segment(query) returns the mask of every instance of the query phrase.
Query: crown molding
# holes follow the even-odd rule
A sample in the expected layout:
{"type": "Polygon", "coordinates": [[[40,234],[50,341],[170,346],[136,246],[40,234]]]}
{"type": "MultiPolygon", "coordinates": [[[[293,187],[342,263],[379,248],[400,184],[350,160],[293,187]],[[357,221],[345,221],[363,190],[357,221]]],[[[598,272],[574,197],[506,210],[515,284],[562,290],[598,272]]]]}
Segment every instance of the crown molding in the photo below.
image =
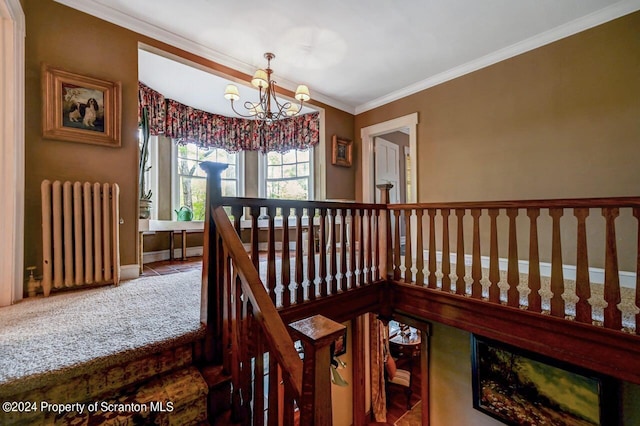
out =
{"type": "Polygon", "coordinates": [[[484,56],[393,92],[356,107],[355,114],[357,115],[448,81],[535,49],[631,13],[640,10],[640,0],[625,0],[612,5],[577,19],[484,56]]]}
{"type": "MultiPolygon", "coordinates": [[[[248,75],[253,75],[256,67],[233,58],[201,44],[147,22],[123,13],[95,0],[55,0],[56,2],[114,24],[186,51],[248,75]]],[[[314,90],[312,100],[323,103],[351,114],[355,114],[355,108],[314,90]]],[[[297,84],[278,76],[278,85],[295,93],[297,84]]]]}

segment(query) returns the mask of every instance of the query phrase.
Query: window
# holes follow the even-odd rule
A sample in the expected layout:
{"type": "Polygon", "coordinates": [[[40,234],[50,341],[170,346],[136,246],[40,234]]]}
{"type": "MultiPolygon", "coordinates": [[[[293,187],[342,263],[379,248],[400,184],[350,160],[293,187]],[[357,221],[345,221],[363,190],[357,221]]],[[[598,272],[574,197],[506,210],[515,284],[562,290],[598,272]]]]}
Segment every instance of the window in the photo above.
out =
{"type": "Polygon", "coordinates": [[[183,206],[191,207],[194,214],[193,220],[204,220],[206,196],[206,172],[199,167],[202,162],[207,161],[230,164],[228,168],[222,172],[222,196],[242,196],[240,189],[241,173],[241,154],[228,152],[222,149],[214,148],[203,148],[191,143],[183,145],[175,145],[173,163],[175,168],[174,175],[174,206],[176,210],[183,206]]]}
{"type": "Polygon", "coordinates": [[[264,177],[260,190],[260,195],[265,198],[307,200],[313,199],[313,150],[290,150],[284,153],[272,152],[262,155],[260,175],[264,177]]]}

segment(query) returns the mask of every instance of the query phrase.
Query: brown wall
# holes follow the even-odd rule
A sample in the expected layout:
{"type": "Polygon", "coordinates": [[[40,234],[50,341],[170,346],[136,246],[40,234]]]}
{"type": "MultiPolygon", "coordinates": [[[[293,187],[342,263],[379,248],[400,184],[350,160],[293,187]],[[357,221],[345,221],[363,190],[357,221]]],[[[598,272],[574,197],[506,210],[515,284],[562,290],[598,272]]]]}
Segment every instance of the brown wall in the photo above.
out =
{"type": "Polygon", "coordinates": [[[37,265],[41,271],[41,222],[40,184],[43,179],[119,183],[120,188],[120,213],[125,222],[120,227],[121,244],[120,251],[122,264],[136,264],[137,193],[137,164],[138,152],[136,135],[137,123],[137,36],[131,32],[48,0],[44,1],[25,1],[26,26],[27,30],[25,60],[26,86],[25,114],[26,120],[25,139],[26,145],[25,222],[25,265],[37,265]],[[118,148],[44,139],[42,137],[41,63],[82,74],[122,83],[122,146],[118,148]]]}
{"type": "Polygon", "coordinates": [[[420,201],[457,201],[638,195],[640,137],[640,11],[621,18],[356,116],[356,134],[364,127],[415,112],[419,114],[417,159],[420,201]]]}
{"type": "Polygon", "coordinates": [[[335,109],[326,109],[325,121],[326,125],[325,138],[327,178],[326,187],[326,198],[332,200],[355,200],[356,170],[355,164],[360,161],[357,149],[352,148],[352,166],[347,168],[330,164],[332,161],[332,136],[336,135],[341,138],[345,139],[354,140],[354,120],[345,119],[345,113],[335,109]]]}
{"type": "MultiPolygon", "coordinates": [[[[238,78],[247,79],[251,77],[231,69],[101,20],[49,0],[26,0],[24,4],[27,28],[25,69],[26,75],[26,112],[25,265],[42,265],[40,184],[43,179],[82,180],[119,183],[121,190],[120,204],[123,221],[120,230],[121,243],[120,252],[122,265],[137,263],[137,165],[138,159],[137,136],[137,50],[140,42],[161,49],[207,68],[238,78]],[[122,82],[122,148],[117,148],[42,139],[41,112],[42,105],[40,75],[41,62],[85,75],[122,82]]],[[[333,133],[346,137],[353,137],[353,115],[319,104],[326,109],[325,133],[329,144],[333,133]]],[[[327,181],[345,183],[345,188],[332,189],[327,196],[353,199],[353,169],[335,171],[335,167],[329,166],[327,181]]],[[[327,164],[331,159],[329,150],[327,164]]]]}
{"type": "MultiPolygon", "coordinates": [[[[640,22],[640,11],[610,22],[356,116],[355,127],[358,137],[361,128],[418,111],[417,153],[411,153],[415,159],[418,178],[418,201],[425,202],[629,196],[639,196],[640,168],[637,164],[640,152],[640,22]]],[[[593,230],[588,237],[600,247],[604,237],[601,230],[593,230]]],[[[636,253],[631,238],[619,247],[619,253],[636,253]]],[[[633,255],[621,259],[621,268],[635,270],[633,255]]],[[[361,170],[358,162],[356,173],[356,192],[361,199],[361,170]]],[[[635,233],[635,223],[631,217],[618,220],[621,231],[627,223],[635,233]]],[[[593,212],[589,221],[603,228],[600,212],[593,212]]],[[[547,242],[541,241],[541,260],[549,261],[547,242]]],[[[572,212],[566,212],[562,223],[575,223],[572,212]]],[[[567,246],[566,263],[573,263],[575,256],[567,246]]],[[[500,243],[501,255],[506,256],[507,243],[500,243]]],[[[540,234],[544,238],[551,233],[541,229],[540,234]]],[[[604,256],[597,252],[596,263],[604,256]]],[[[563,240],[563,246],[576,243],[563,240]]],[[[519,233],[528,234],[526,226],[519,233]]],[[[619,231],[619,235],[632,234],[619,231]]]]}

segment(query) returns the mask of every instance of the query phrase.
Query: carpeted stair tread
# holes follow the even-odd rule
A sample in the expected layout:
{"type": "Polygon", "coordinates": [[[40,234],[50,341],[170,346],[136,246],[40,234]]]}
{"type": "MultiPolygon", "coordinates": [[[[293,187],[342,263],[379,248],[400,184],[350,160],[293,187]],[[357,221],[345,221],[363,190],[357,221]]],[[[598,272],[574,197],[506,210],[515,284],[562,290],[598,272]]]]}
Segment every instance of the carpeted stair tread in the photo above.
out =
{"type": "Polygon", "coordinates": [[[166,276],[146,277],[124,282],[117,287],[113,286],[56,295],[45,298],[29,298],[17,304],[0,309],[0,387],[22,383],[24,391],[29,387],[26,383],[35,378],[37,386],[59,382],[67,377],[69,369],[73,370],[72,375],[85,368],[85,373],[137,358],[143,353],[150,354],[181,343],[191,342],[205,334],[200,319],[201,271],[191,271],[166,276]]]}
{"type": "Polygon", "coordinates": [[[17,424],[36,424],[59,425],[134,425],[153,424],[198,425],[207,421],[207,398],[208,388],[198,369],[193,366],[158,376],[142,384],[125,388],[114,396],[103,396],[82,403],[85,408],[82,412],[75,410],[64,413],[40,412],[28,419],[23,415],[17,418],[5,419],[3,423],[8,425],[17,424]],[[94,403],[95,409],[90,408],[94,403]]]}

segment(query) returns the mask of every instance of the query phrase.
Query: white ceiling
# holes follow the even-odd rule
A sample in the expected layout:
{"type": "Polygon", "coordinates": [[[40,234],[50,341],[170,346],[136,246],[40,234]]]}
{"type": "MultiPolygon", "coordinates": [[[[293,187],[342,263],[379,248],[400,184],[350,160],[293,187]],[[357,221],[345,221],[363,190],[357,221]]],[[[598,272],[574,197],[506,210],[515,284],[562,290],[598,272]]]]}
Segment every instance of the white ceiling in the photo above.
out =
{"type": "MultiPolygon", "coordinates": [[[[293,90],[299,83],[308,85],[313,98],[352,113],[359,113],[605,22],[640,9],[640,0],[369,0],[360,2],[339,0],[258,1],[188,0],[56,0],[59,2],[249,74],[258,67],[265,68],[264,52],[273,52],[277,56],[271,64],[278,84],[293,90]]],[[[177,71],[168,65],[154,65],[154,84],[147,75],[141,60],[141,79],[155,89],[164,92],[175,83],[184,84],[175,91],[183,94],[196,90],[206,97],[220,97],[223,90],[194,84],[193,80],[182,82],[178,75],[162,73],[177,71]]]]}

